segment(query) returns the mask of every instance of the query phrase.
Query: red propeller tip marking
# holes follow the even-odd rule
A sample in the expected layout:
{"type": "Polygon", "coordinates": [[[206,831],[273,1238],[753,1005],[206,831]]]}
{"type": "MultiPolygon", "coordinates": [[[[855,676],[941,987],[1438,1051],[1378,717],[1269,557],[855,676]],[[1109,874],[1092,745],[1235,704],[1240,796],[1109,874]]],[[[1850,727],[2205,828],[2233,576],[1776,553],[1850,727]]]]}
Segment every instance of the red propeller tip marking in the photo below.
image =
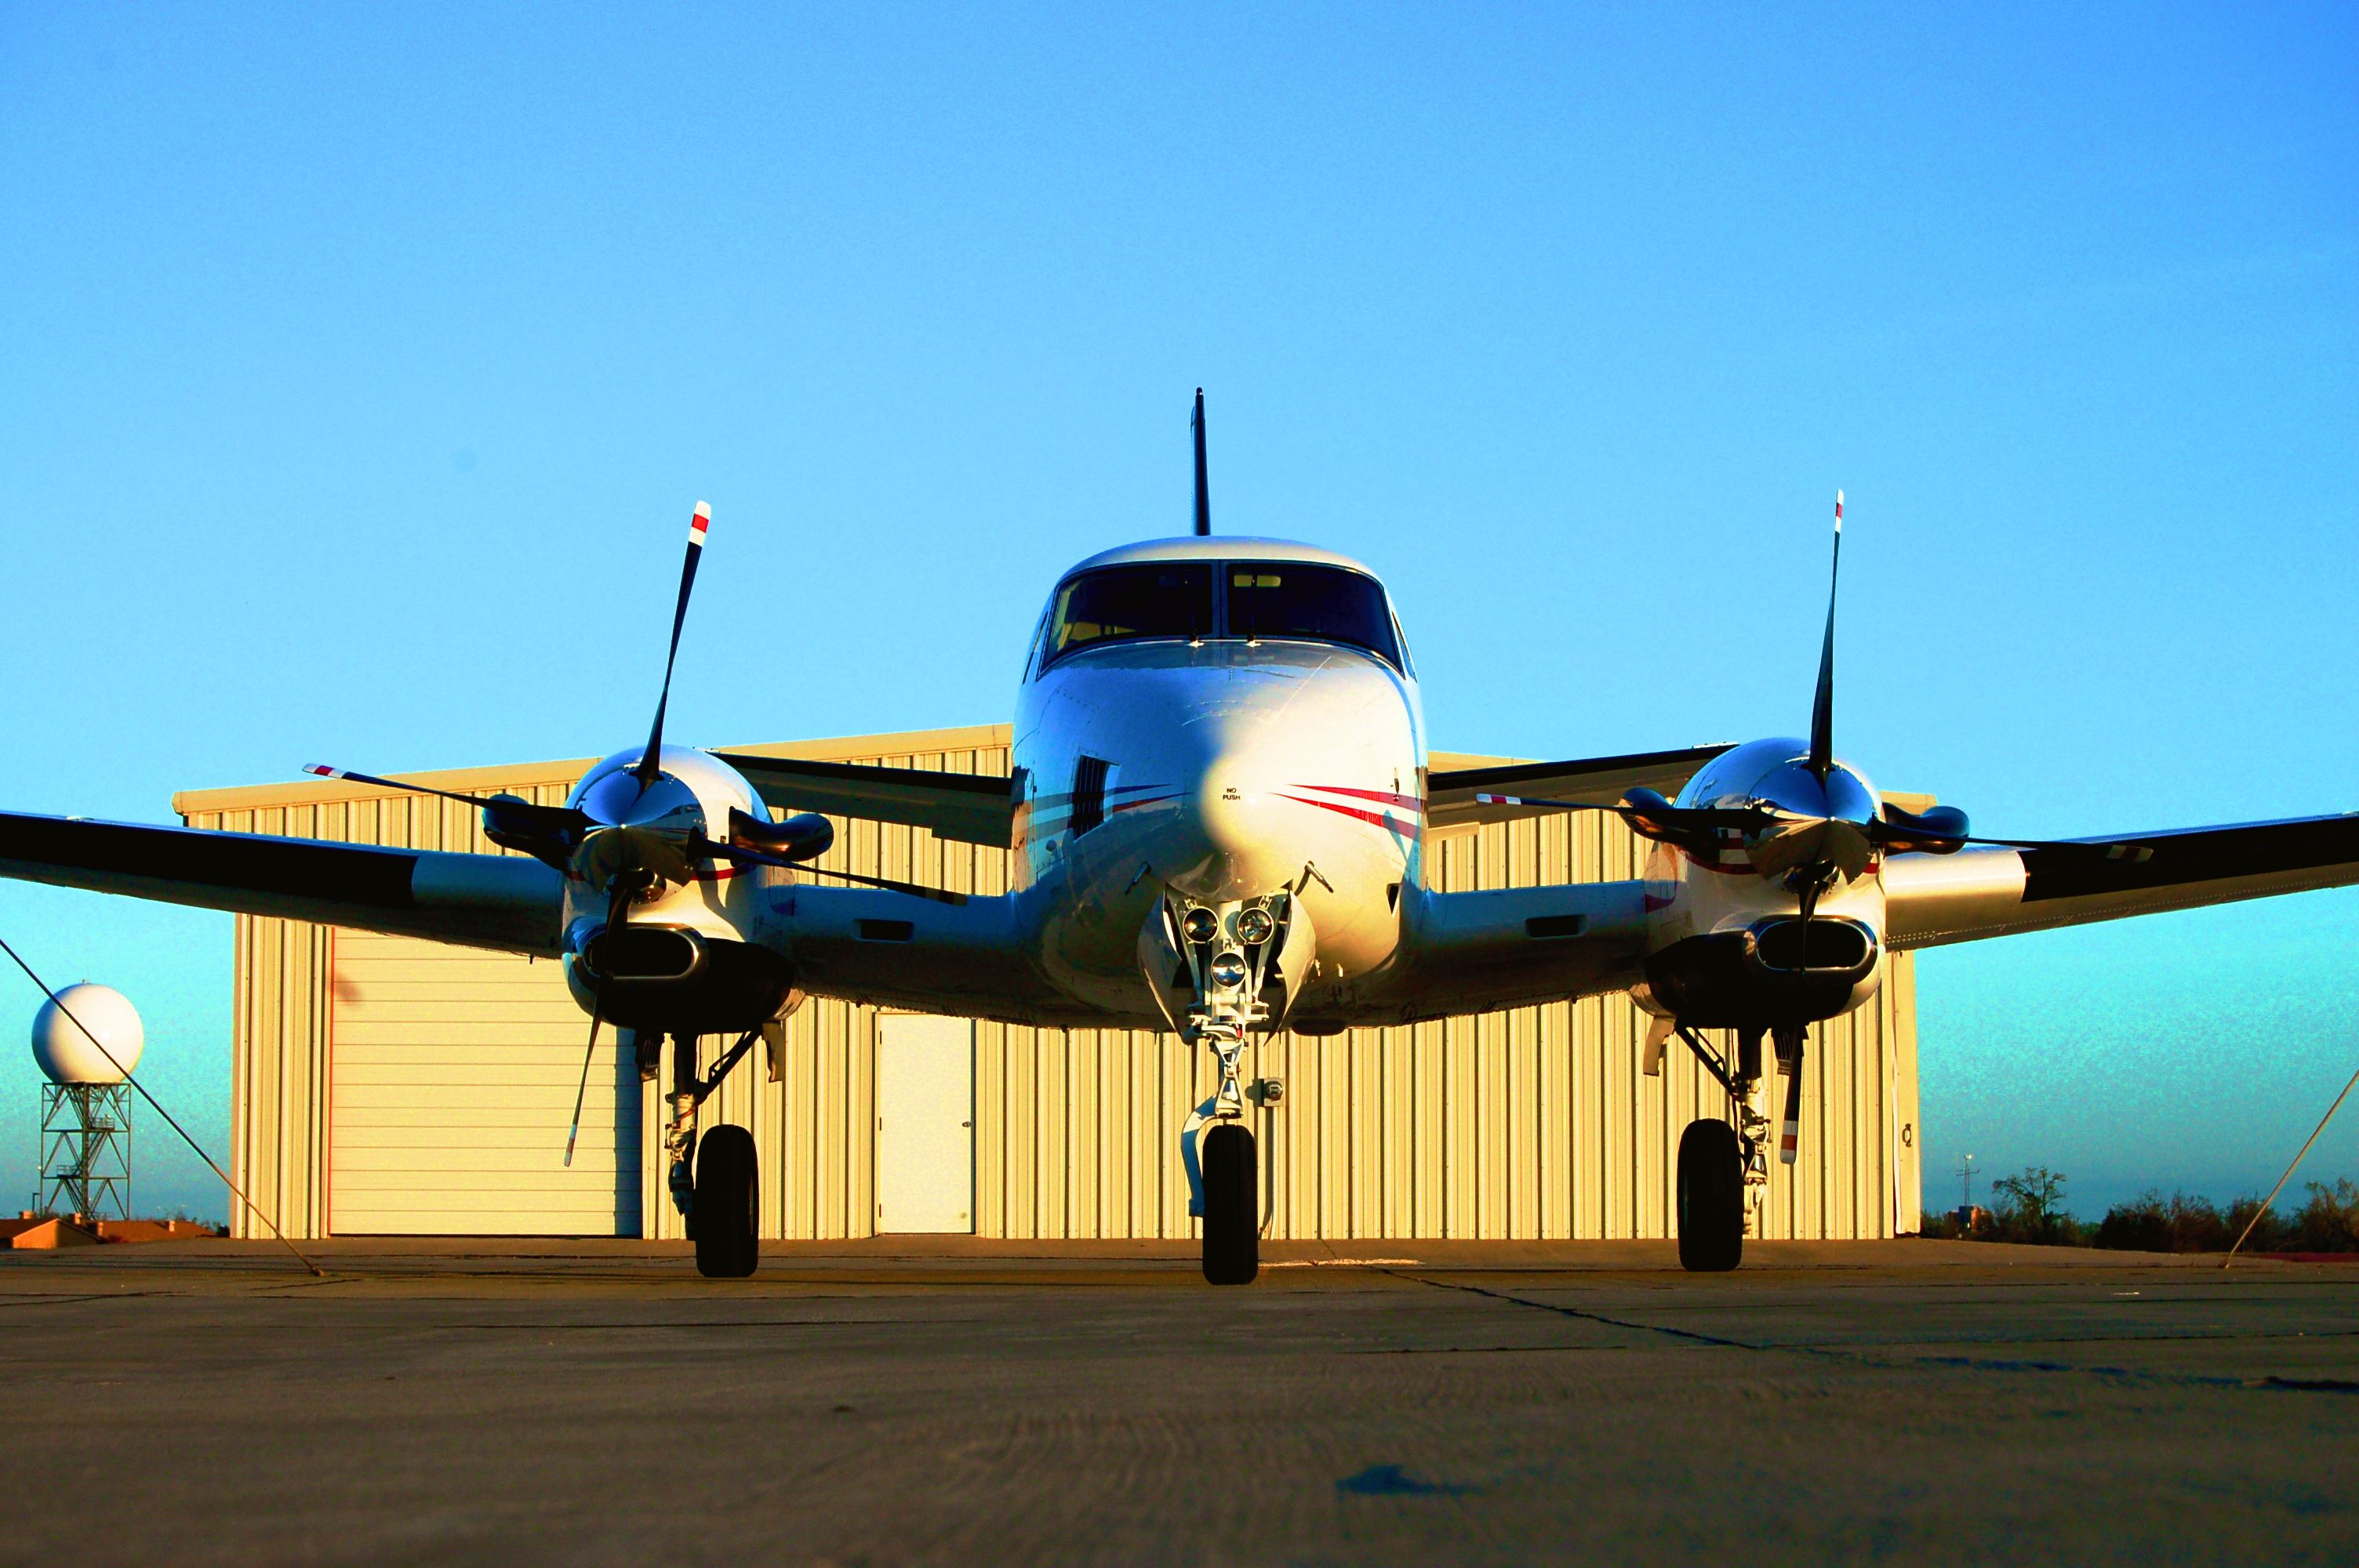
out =
{"type": "Polygon", "coordinates": [[[328,778],[339,778],[342,776],[342,771],[321,764],[306,765],[302,770],[307,773],[328,778]]]}

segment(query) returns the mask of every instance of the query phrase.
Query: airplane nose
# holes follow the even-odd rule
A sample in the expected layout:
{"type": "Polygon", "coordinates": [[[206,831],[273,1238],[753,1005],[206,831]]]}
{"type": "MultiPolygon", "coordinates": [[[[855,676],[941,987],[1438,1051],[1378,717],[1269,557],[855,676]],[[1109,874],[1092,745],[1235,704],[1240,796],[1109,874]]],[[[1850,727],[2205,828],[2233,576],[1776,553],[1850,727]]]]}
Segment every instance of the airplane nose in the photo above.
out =
{"type": "Polygon", "coordinates": [[[1193,794],[1199,827],[1209,848],[1217,853],[1233,858],[1249,854],[1260,841],[1259,820],[1265,814],[1265,792],[1249,777],[1237,757],[1223,754],[1202,768],[1193,794]]]}
{"type": "Polygon", "coordinates": [[[1292,805],[1278,792],[1294,782],[1286,773],[1293,759],[1288,747],[1266,727],[1255,726],[1247,733],[1201,733],[1195,761],[1183,776],[1188,777],[1179,829],[1186,847],[1172,884],[1199,898],[1213,901],[1260,896],[1293,879],[1300,862],[1288,862],[1287,850],[1297,849],[1283,819],[1292,805]]]}

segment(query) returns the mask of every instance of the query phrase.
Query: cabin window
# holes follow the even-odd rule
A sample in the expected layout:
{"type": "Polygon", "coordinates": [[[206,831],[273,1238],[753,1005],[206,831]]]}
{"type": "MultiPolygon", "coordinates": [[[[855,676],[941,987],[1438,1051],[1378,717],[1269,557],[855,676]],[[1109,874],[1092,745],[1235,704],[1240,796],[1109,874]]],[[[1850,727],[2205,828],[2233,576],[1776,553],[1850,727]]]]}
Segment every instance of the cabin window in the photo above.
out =
{"type": "Polygon", "coordinates": [[[1356,572],[1328,566],[1280,561],[1238,561],[1226,566],[1226,630],[1230,637],[1294,639],[1340,643],[1364,648],[1397,666],[1403,663],[1383,589],[1372,579],[1356,572]]]}
{"type": "Polygon", "coordinates": [[[1213,568],[1207,563],[1149,563],[1105,568],[1073,579],[1059,589],[1052,615],[1048,658],[1053,660],[1078,648],[1117,640],[1200,638],[1211,635],[1213,625],[1213,568]]]}

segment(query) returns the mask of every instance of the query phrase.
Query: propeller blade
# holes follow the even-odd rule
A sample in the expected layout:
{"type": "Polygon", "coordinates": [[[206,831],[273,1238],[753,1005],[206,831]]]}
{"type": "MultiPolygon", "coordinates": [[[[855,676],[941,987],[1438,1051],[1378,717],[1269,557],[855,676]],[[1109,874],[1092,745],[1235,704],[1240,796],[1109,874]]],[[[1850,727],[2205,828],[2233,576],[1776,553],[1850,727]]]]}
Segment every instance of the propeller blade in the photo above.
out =
{"type": "Polygon", "coordinates": [[[1194,499],[1193,531],[1196,535],[1208,535],[1212,533],[1210,520],[1205,420],[1202,390],[1200,386],[1196,391],[1191,424],[1194,457],[1194,499]]]}
{"type": "Polygon", "coordinates": [[[305,773],[329,779],[353,782],[366,785],[434,796],[480,807],[490,806],[492,798],[395,780],[321,764],[307,764],[300,770],[305,773]]]}
{"type": "Polygon", "coordinates": [[[2034,840],[1933,832],[1889,823],[1872,824],[1868,831],[1882,848],[1942,853],[1968,844],[2035,850],[2081,852],[2093,858],[2136,863],[2153,859],[2153,847],[2136,842],[2096,840],[2034,840]]]}
{"type": "Polygon", "coordinates": [[[739,864],[756,864],[791,871],[800,874],[832,878],[864,886],[896,892],[947,904],[962,905],[968,902],[968,894],[895,880],[876,878],[814,867],[777,855],[737,845],[721,843],[708,838],[698,838],[692,846],[695,852],[713,859],[725,859],[739,864]]]}
{"type": "MultiPolygon", "coordinates": [[[[563,1163],[570,1169],[576,1144],[586,1092],[586,1084],[603,1017],[603,981],[597,970],[592,969],[592,1005],[590,1029],[563,1163]]],[[[601,934],[620,929],[627,922],[627,909],[634,888],[628,881],[618,876],[611,891],[608,925],[601,934]]]]}
{"type": "Polygon", "coordinates": [[[653,784],[660,773],[659,755],[670,684],[679,643],[711,517],[709,503],[699,501],[692,514],[661,691],[647,749],[634,771],[643,788],[653,784]]]}
{"type": "Polygon", "coordinates": [[[834,826],[824,815],[804,812],[777,824],[734,807],[729,812],[729,842],[734,846],[768,853],[797,863],[825,854],[834,842],[834,826]]]}
{"type": "Polygon", "coordinates": [[[1832,768],[1832,705],[1836,587],[1838,582],[1843,494],[1839,489],[1835,502],[1833,550],[1831,570],[1829,606],[1810,727],[1809,768],[1823,783],[1832,768]]]}
{"type": "Polygon", "coordinates": [[[565,1167],[570,1168],[576,1146],[581,1119],[586,1098],[586,1084],[602,1021],[601,1012],[593,1008],[589,1036],[577,1090],[577,1098],[570,1129],[563,1162],[565,1167]]]}
{"type": "Polygon", "coordinates": [[[595,824],[575,807],[539,805],[506,792],[486,797],[311,763],[301,769],[305,773],[454,801],[484,811],[484,831],[495,843],[528,853],[560,867],[578,836],[595,824]]]}
{"type": "Polygon", "coordinates": [[[1475,804],[1507,806],[1546,810],[1602,811],[1618,815],[1644,834],[1650,826],[1674,832],[1690,831],[1702,832],[1725,828],[1746,829],[1763,827],[1775,820],[1773,814],[1757,807],[1679,807],[1653,792],[1633,789],[1621,803],[1576,802],[1480,793],[1473,797],[1475,804]]]}

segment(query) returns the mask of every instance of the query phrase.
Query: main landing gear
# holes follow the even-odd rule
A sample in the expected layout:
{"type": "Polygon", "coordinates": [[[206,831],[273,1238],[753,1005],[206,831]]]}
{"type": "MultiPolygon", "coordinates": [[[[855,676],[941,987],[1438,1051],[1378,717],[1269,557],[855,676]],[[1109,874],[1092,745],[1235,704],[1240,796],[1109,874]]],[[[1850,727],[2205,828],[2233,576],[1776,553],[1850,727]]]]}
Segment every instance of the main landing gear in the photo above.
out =
{"type": "Polygon", "coordinates": [[[1723,1271],[1734,1269],[1741,1260],[1746,1218],[1745,1160],[1737,1133],[1724,1120],[1699,1119],[1688,1125],[1679,1142],[1677,1175],[1677,1224],[1679,1253],[1682,1267],[1691,1271],[1723,1271]]]}
{"type": "MultiPolygon", "coordinates": [[[[697,1036],[674,1033],[672,1087],[668,1098],[671,1113],[662,1141],[669,1158],[669,1190],[694,1243],[699,1273],[711,1278],[750,1278],[758,1263],[759,1199],[758,1155],[751,1131],[734,1125],[719,1125],[698,1138],[698,1110],[760,1036],[760,1030],[746,1031],[714,1065],[710,1074],[699,1076],[697,1036]]],[[[659,1043],[653,1035],[642,1035],[637,1043],[642,1076],[655,1076],[659,1043]]]]}
{"type": "MultiPolygon", "coordinates": [[[[1726,1271],[1740,1264],[1749,1215],[1760,1209],[1767,1195],[1769,1122],[1761,1107],[1767,1097],[1762,1060],[1763,1030],[1738,1031],[1732,1057],[1724,1058],[1686,1025],[1674,1030],[1731,1098],[1732,1119],[1702,1119],[1690,1123],[1681,1135],[1677,1156],[1676,1192],[1678,1245],[1681,1265],[1691,1271],[1726,1271]]],[[[1784,1119],[1778,1141],[1780,1162],[1791,1166],[1798,1160],[1804,1027],[1796,1025],[1778,1028],[1773,1035],[1777,1070],[1788,1078],[1784,1119]]]]}
{"type": "Polygon", "coordinates": [[[696,1152],[691,1227],[699,1272],[709,1278],[745,1278],[755,1273],[758,1260],[758,1160],[752,1134],[742,1127],[723,1124],[703,1136],[696,1152]]]}

